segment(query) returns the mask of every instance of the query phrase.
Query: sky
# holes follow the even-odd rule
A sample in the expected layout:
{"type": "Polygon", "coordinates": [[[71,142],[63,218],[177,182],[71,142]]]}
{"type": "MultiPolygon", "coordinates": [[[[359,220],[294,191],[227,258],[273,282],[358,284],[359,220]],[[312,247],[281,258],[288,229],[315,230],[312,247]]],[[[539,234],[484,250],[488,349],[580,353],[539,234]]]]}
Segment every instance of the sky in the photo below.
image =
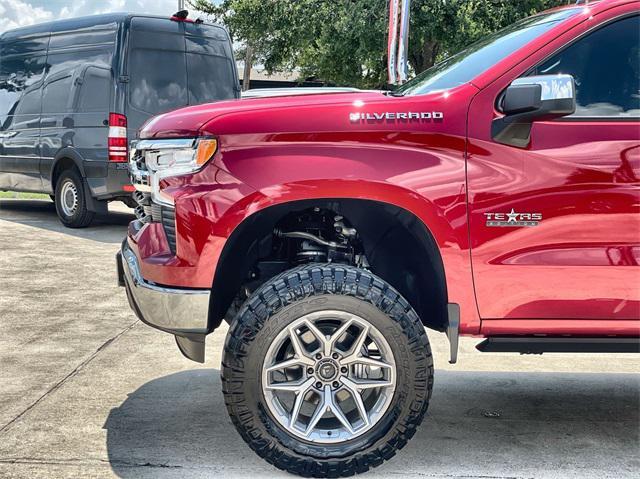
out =
{"type": "MultiPolygon", "coordinates": [[[[170,15],[176,11],[178,6],[178,0],[0,0],[0,32],[18,27],[64,18],[111,12],[127,12],[170,15]]],[[[193,12],[190,16],[196,16],[193,12]]]]}

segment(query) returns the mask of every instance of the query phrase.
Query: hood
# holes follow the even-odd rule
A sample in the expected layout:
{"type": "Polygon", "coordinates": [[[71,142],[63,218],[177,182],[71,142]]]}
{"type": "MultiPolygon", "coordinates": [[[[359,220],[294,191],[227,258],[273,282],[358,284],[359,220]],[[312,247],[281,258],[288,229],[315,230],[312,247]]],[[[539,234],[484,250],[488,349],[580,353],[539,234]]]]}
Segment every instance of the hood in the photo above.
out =
{"type": "Polygon", "coordinates": [[[317,94],[265,97],[228,100],[187,107],[161,114],[152,118],[144,124],[140,131],[139,137],[143,139],[152,138],[164,138],[187,137],[200,135],[204,126],[211,122],[229,114],[241,114],[256,111],[289,109],[345,105],[351,104],[355,101],[376,100],[387,97],[380,91],[357,91],[326,94],[317,94]]]}

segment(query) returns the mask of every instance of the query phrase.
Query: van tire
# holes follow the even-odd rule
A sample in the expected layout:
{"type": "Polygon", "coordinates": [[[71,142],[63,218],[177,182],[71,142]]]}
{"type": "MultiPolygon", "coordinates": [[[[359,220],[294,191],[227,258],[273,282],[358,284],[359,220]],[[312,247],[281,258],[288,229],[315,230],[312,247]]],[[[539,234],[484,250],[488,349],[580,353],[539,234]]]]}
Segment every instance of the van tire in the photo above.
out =
{"type": "MultiPolygon", "coordinates": [[[[427,410],[433,383],[433,360],[424,326],[410,304],[388,283],[368,271],[341,264],[310,264],[289,270],[267,281],[249,297],[239,310],[227,334],[223,356],[221,376],[225,403],[234,425],[247,444],[261,457],[278,468],[302,476],[318,478],[348,476],[367,471],[395,455],[415,433],[427,410]],[[298,437],[277,420],[271,407],[276,398],[270,402],[265,392],[264,375],[274,344],[278,346],[283,331],[303,331],[304,326],[296,326],[308,316],[337,313],[358,315],[380,334],[395,365],[395,387],[388,407],[372,426],[359,436],[335,443],[314,442],[298,437]]],[[[322,354],[306,351],[316,358],[322,354]]]]}
{"type": "Polygon", "coordinates": [[[70,228],[83,228],[88,226],[92,221],[94,216],[94,212],[87,209],[87,202],[85,194],[85,182],[79,172],[74,168],[62,172],[58,178],[54,194],[56,210],[59,218],[63,225],[70,228]]]}

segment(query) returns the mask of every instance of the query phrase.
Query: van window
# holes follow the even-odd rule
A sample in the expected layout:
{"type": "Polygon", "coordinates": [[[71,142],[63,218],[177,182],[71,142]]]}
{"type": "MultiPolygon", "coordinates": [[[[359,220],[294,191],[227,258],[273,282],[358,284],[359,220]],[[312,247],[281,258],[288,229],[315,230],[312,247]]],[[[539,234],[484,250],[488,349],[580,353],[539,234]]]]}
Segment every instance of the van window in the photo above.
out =
{"type": "Polygon", "coordinates": [[[230,59],[213,55],[187,54],[188,78],[189,104],[196,104],[210,101],[235,98],[235,78],[232,71],[230,59]]]}
{"type": "Polygon", "coordinates": [[[189,104],[196,104],[215,100],[230,99],[235,97],[235,79],[231,48],[226,34],[221,28],[206,25],[192,24],[185,24],[187,35],[185,39],[187,56],[189,104]]]}
{"type": "Polygon", "coordinates": [[[154,114],[187,105],[188,101],[186,87],[186,76],[185,53],[177,51],[166,51],[137,48],[132,50],[130,58],[132,69],[130,76],[130,103],[134,107],[150,114],[154,114]]]}
{"type": "Polygon", "coordinates": [[[100,67],[90,66],[85,69],[84,75],[81,78],[78,89],[77,104],[74,110],[81,112],[105,112],[109,110],[109,93],[111,89],[111,75],[110,70],[100,67]]]}
{"type": "Polygon", "coordinates": [[[15,116],[24,115],[29,115],[40,114],[41,106],[41,88],[35,87],[24,93],[17,104],[14,113],[15,116]]]}
{"type": "Polygon", "coordinates": [[[219,27],[207,25],[175,22],[159,19],[136,17],[131,22],[132,34],[128,65],[129,79],[129,104],[136,109],[152,115],[189,105],[235,97],[235,74],[230,43],[226,32],[219,27]]]}
{"type": "MultiPolygon", "coordinates": [[[[73,52],[57,53],[51,53],[47,56],[45,86],[43,93],[43,112],[50,113],[67,113],[72,106],[70,98],[82,82],[81,78],[84,70],[91,66],[111,72],[112,51],[90,49],[92,50],[77,50],[73,52]],[[74,83],[74,78],[79,79],[74,83]]],[[[109,102],[111,89],[107,87],[98,94],[109,102]]]]}
{"type": "MultiPolygon", "coordinates": [[[[12,57],[0,56],[0,117],[7,115],[15,114],[19,103],[25,89],[34,84],[39,82],[42,78],[44,69],[44,56],[29,57],[23,56],[14,56],[12,57]]],[[[22,108],[22,110],[29,110],[32,108],[22,108]]]]}
{"type": "Polygon", "coordinates": [[[46,83],[42,94],[42,113],[62,113],[68,111],[68,103],[70,92],[72,88],[72,76],[67,74],[66,76],[60,77],[46,83]]]}

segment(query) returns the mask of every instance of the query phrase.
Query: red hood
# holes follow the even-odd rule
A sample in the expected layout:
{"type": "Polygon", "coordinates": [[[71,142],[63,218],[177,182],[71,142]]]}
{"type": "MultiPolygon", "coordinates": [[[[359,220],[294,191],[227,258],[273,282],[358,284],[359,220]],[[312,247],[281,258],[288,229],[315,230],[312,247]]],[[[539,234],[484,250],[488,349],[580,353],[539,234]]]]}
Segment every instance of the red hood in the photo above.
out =
{"type": "Polygon", "coordinates": [[[140,131],[140,138],[164,138],[198,136],[204,126],[214,120],[231,113],[238,114],[261,110],[277,110],[293,108],[349,105],[355,100],[378,100],[385,97],[381,92],[371,91],[358,91],[327,94],[320,94],[281,96],[261,98],[250,98],[222,101],[187,107],[161,114],[152,118],[144,124],[140,131]]]}

